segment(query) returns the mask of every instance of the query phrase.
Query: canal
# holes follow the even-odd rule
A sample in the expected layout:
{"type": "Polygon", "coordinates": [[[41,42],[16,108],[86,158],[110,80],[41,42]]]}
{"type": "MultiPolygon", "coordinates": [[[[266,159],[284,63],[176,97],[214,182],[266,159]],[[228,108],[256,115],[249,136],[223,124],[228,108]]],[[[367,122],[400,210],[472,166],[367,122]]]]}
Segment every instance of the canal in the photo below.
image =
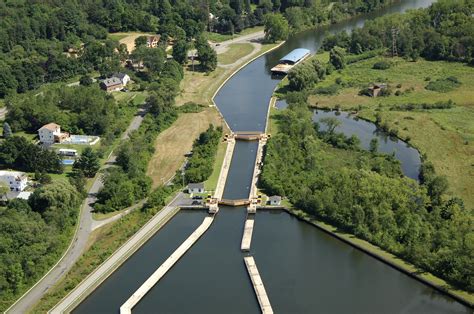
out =
{"type": "MultiPolygon", "coordinates": [[[[327,235],[318,229],[293,217],[282,211],[261,211],[257,213],[251,253],[254,256],[275,313],[464,313],[470,311],[466,307],[367,255],[327,235]]],[[[259,313],[259,308],[243,262],[240,244],[247,209],[222,207],[217,215],[213,224],[203,236],[171,270],[142,300],[133,310],[134,313],[259,313]]],[[[293,37],[278,49],[255,60],[232,77],[217,94],[215,101],[233,131],[264,131],[269,100],[278,81],[271,78],[269,69],[285,54],[297,47],[309,48],[312,52],[317,50],[325,33],[351,29],[362,25],[365,20],[389,13],[403,11],[410,8],[429,6],[430,0],[406,0],[376,13],[317,30],[306,31],[293,37]]],[[[117,313],[120,306],[161,264],[201,222],[206,213],[198,211],[181,211],[75,309],[74,313],[117,313]]],[[[244,198],[248,196],[257,144],[237,141],[223,198],[244,198]]]]}

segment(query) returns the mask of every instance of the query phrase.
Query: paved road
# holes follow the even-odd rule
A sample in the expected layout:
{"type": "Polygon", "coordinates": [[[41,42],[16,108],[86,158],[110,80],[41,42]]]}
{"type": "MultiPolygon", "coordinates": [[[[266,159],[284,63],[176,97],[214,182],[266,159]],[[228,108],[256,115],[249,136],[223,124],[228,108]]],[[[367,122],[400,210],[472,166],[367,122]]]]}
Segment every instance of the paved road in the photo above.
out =
{"type": "MultiPolygon", "coordinates": [[[[69,271],[82,254],[86,246],[90,234],[96,224],[92,216],[93,209],[91,206],[96,200],[96,195],[103,186],[102,180],[102,174],[98,173],[95,178],[87,197],[81,208],[81,213],[79,219],[79,226],[72,243],[59,263],[54,266],[51,270],[14,304],[7,310],[7,313],[24,313],[38,302],[47,291],[51,287],[66,273],[69,271]]],[[[146,112],[142,107],[131,121],[129,126],[120,139],[126,140],[131,132],[139,128],[146,112]]],[[[115,162],[116,156],[112,153],[101,171],[110,166],[115,162]]],[[[115,220],[109,220],[110,223],[115,220]]]]}
{"type": "Polygon", "coordinates": [[[96,285],[101,278],[106,275],[121,262],[130,255],[133,250],[156,232],[157,228],[172,216],[176,211],[175,201],[182,197],[181,191],[170,203],[159,212],[121,247],[78,286],[64,299],[54,308],[51,311],[52,314],[58,313],[62,313],[75,303],[77,299],[96,285]]]}

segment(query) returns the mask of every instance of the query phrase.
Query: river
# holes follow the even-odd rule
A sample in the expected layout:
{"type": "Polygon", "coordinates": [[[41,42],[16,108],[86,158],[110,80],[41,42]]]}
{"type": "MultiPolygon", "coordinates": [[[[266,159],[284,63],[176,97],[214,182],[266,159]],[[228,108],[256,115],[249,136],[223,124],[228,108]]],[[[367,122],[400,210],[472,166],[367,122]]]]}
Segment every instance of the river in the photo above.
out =
{"type": "MultiPolygon", "coordinates": [[[[466,307],[371,257],[329,236],[318,229],[293,217],[282,211],[258,211],[256,219],[251,253],[254,257],[275,312],[280,313],[463,313],[470,311],[466,307]]],[[[136,313],[259,313],[259,308],[243,262],[244,255],[239,249],[247,209],[242,207],[234,208],[222,207],[209,230],[202,237],[155,287],[151,290],[132,311],[136,313]]],[[[376,13],[317,30],[306,31],[293,37],[278,49],[252,62],[231,78],[214,98],[230,127],[235,131],[264,131],[269,100],[278,81],[271,78],[269,69],[285,54],[297,47],[307,48],[314,52],[319,47],[325,31],[349,30],[362,24],[366,19],[392,12],[400,12],[409,8],[427,6],[432,1],[422,0],[406,0],[376,13]]],[[[205,212],[181,211],[75,309],[74,313],[117,313],[120,306],[170,254],[193,230],[203,219],[205,212]]],[[[237,141],[223,197],[236,199],[248,197],[250,183],[257,144],[237,141]]]]}

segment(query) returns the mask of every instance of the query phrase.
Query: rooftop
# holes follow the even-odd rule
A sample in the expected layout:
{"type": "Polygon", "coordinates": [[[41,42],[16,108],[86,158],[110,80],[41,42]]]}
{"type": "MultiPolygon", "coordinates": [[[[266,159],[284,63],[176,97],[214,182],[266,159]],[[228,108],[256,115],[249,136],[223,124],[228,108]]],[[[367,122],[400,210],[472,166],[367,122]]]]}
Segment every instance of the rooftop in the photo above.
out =
{"type": "Polygon", "coordinates": [[[48,124],[47,124],[41,127],[39,130],[46,129],[53,131],[54,131],[59,127],[61,126],[55,123],[50,123],[48,124]]]}
{"type": "Polygon", "coordinates": [[[306,56],[308,54],[310,54],[310,50],[303,48],[299,48],[295,49],[288,54],[279,60],[283,62],[286,61],[292,62],[294,63],[298,61],[302,58],[306,56]]]}
{"type": "Polygon", "coordinates": [[[25,173],[23,172],[16,171],[0,170],[0,176],[6,176],[4,175],[13,176],[25,176],[25,173]]]}
{"type": "Polygon", "coordinates": [[[189,183],[188,186],[189,189],[204,189],[204,183],[189,183]]]}
{"type": "Polygon", "coordinates": [[[112,86],[122,84],[121,80],[117,77],[113,77],[105,79],[101,82],[107,86],[112,86]]]}

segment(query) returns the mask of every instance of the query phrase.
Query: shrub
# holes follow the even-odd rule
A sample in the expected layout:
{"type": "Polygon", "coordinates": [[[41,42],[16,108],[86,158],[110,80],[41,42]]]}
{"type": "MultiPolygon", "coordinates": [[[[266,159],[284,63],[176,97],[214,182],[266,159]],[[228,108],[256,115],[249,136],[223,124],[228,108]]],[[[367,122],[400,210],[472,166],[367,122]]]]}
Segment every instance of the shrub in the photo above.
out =
{"type": "Polygon", "coordinates": [[[373,66],[373,69],[384,70],[388,69],[392,66],[391,65],[389,62],[385,61],[378,61],[380,62],[376,62],[373,66]]]}
{"type": "Polygon", "coordinates": [[[332,84],[332,85],[325,87],[319,87],[315,89],[315,94],[328,95],[334,95],[338,93],[338,92],[341,88],[341,86],[337,84],[332,84]]]}
{"type": "Polygon", "coordinates": [[[395,96],[400,96],[402,94],[400,90],[398,90],[395,92],[395,96]]]}
{"type": "Polygon", "coordinates": [[[457,78],[451,76],[451,77],[435,80],[437,81],[431,81],[425,88],[428,90],[444,93],[449,92],[460,86],[461,84],[457,78]]]}

